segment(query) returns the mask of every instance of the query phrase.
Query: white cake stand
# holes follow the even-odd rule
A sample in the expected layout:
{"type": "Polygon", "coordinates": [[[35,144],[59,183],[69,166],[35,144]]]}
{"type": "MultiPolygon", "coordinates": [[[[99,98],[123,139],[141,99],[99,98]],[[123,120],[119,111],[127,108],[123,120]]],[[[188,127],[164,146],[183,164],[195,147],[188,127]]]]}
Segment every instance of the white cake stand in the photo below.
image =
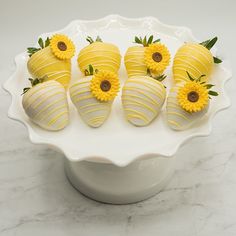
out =
{"type": "MultiPolygon", "coordinates": [[[[132,203],[146,199],[160,191],[165,185],[173,172],[175,159],[174,155],[180,146],[188,140],[197,136],[206,136],[210,134],[212,119],[217,112],[228,107],[231,103],[224,90],[224,84],[231,76],[231,72],[225,62],[216,66],[211,79],[220,95],[212,101],[209,111],[195,126],[185,131],[177,132],[170,129],[166,124],[165,105],[161,114],[152,124],[147,127],[138,128],[133,126],[126,121],[122,110],[120,96],[115,100],[110,117],[102,127],[95,129],[84,124],[70,100],[69,101],[71,122],[64,130],[57,132],[48,132],[34,125],[25,114],[21,102],[21,90],[29,85],[27,80],[29,76],[26,65],[29,56],[24,52],[16,57],[16,72],[5,82],[4,87],[12,96],[12,100],[8,114],[10,118],[20,121],[27,127],[30,139],[33,143],[49,145],[65,154],[65,170],[70,181],[79,191],[93,199],[106,203],[123,204],[132,203]]],[[[135,35],[141,36],[153,34],[155,38],[160,38],[168,47],[173,57],[177,49],[186,41],[196,41],[191,32],[188,28],[165,25],[152,17],[148,17],[136,19],[130,19],[115,15],[111,15],[95,21],[83,21],[79,20],[71,22],[67,27],[61,30],[41,35],[43,39],[57,32],[66,34],[75,42],[78,56],[78,51],[88,43],[84,40],[87,35],[94,37],[98,35],[105,41],[114,43],[119,46],[122,56],[131,44],[135,35]]],[[[78,69],[75,56],[72,62],[72,76],[74,80],[82,76],[78,69]]],[[[168,90],[171,86],[171,68],[169,67],[166,72],[168,76],[166,84],[168,90]]],[[[120,76],[122,84],[127,78],[122,61],[120,76]]]]}

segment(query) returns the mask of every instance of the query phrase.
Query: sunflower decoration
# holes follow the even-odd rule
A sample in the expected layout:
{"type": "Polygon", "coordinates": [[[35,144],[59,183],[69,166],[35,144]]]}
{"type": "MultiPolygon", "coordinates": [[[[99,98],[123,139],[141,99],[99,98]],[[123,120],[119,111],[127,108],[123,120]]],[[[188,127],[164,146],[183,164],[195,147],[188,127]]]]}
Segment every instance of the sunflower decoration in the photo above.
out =
{"type": "Polygon", "coordinates": [[[190,81],[184,84],[184,86],[179,88],[177,97],[179,104],[182,108],[188,112],[192,113],[194,112],[198,112],[205,108],[208,104],[209,102],[210,96],[216,96],[219,94],[216,92],[209,89],[215,85],[210,84],[206,84],[206,82],[201,82],[201,78],[205,76],[206,75],[202,75],[197,79],[195,79],[187,72],[190,81]]]}
{"type": "Polygon", "coordinates": [[[164,44],[157,42],[158,43],[153,43],[146,47],[144,53],[144,60],[148,69],[155,74],[162,74],[163,72],[169,64],[170,62],[170,54],[168,49],[164,44]]]}
{"type": "Polygon", "coordinates": [[[50,45],[52,53],[59,59],[63,60],[67,60],[72,58],[74,55],[75,51],[75,47],[73,43],[66,35],[60,34],[55,34],[50,40],[50,45]]]}
{"type": "Polygon", "coordinates": [[[93,76],[91,81],[90,88],[93,95],[95,97],[99,100],[103,102],[105,102],[113,100],[117,95],[119,91],[120,85],[119,80],[116,74],[112,72],[108,71],[100,70],[102,71],[97,71],[93,76]]]}

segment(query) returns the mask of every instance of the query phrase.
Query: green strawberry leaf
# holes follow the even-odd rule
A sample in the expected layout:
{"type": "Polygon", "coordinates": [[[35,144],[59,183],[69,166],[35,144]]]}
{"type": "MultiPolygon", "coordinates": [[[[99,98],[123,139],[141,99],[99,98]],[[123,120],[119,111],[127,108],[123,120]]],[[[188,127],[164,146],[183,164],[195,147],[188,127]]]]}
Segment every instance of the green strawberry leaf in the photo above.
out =
{"type": "Polygon", "coordinates": [[[47,76],[42,77],[44,78],[34,78],[36,79],[29,78],[28,80],[30,81],[31,85],[31,87],[28,87],[27,87],[23,89],[23,93],[21,95],[25,94],[25,93],[31,89],[31,88],[32,87],[36,85],[40,83],[43,83],[45,79],[47,76]]]}
{"type": "Polygon", "coordinates": [[[97,35],[96,42],[103,42],[101,38],[98,36],[97,35]]]}
{"type": "Polygon", "coordinates": [[[135,38],[134,42],[140,44],[142,42],[140,40],[136,35],[135,38]]]}
{"type": "Polygon", "coordinates": [[[27,87],[23,89],[23,93],[20,95],[24,95],[27,91],[31,89],[30,87],[27,87]]]}
{"type": "Polygon", "coordinates": [[[87,70],[86,68],[84,72],[85,76],[95,75],[93,74],[98,72],[98,70],[96,69],[94,70],[93,66],[90,64],[89,63],[87,70]]]}
{"type": "Polygon", "coordinates": [[[162,81],[167,77],[165,74],[164,74],[154,77],[153,78],[161,82],[162,81]]]}
{"type": "Polygon", "coordinates": [[[207,75],[204,74],[200,76],[199,77],[196,81],[199,82],[201,82],[201,79],[207,75]]]}
{"type": "Polygon", "coordinates": [[[189,73],[187,70],[186,72],[190,80],[193,81],[195,80],[189,73]]]}
{"type": "Polygon", "coordinates": [[[153,35],[152,34],[149,38],[147,43],[148,45],[152,43],[153,39],[153,35]]]}
{"type": "Polygon", "coordinates": [[[86,42],[87,41],[91,44],[95,42],[103,42],[101,38],[100,38],[98,35],[94,41],[93,38],[89,36],[87,36],[86,38],[86,42]]]}
{"type": "Polygon", "coordinates": [[[145,36],[143,40],[143,45],[146,46],[147,46],[147,36],[145,36]]]}
{"type": "Polygon", "coordinates": [[[222,60],[216,57],[213,57],[215,65],[216,64],[222,63],[222,60]]]}
{"type": "Polygon", "coordinates": [[[205,41],[204,41],[198,44],[204,45],[202,46],[206,47],[206,46],[210,41],[211,40],[207,40],[205,41]]]}
{"type": "Polygon", "coordinates": [[[38,43],[42,50],[44,47],[44,43],[42,39],[43,38],[39,38],[38,41],[38,43]]]}
{"type": "Polygon", "coordinates": [[[214,96],[218,96],[218,93],[215,91],[210,90],[208,93],[209,95],[214,96]]]}
{"type": "Polygon", "coordinates": [[[143,38],[141,36],[139,37],[135,36],[134,41],[134,43],[140,44],[144,46],[144,47],[148,47],[150,44],[159,42],[160,40],[161,39],[156,39],[154,42],[153,39],[154,38],[152,34],[149,38],[146,36],[143,38]]]}
{"type": "Polygon", "coordinates": [[[87,36],[86,38],[86,42],[87,40],[90,44],[94,43],[94,40],[89,36],[87,36]]]}
{"type": "Polygon", "coordinates": [[[30,58],[34,53],[35,53],[44,48],[48,46],[49,46],[50,42],[50,40],[48,36],[45,41],[45,43],[42,38],[40,38],[38,39],[38,43],[40,47],[40,48],[33,47],[29,47],[27,48],[27,52],[30,58]]]}
{"type": "Polygon", "coordinates": [[[210,89],[216,85],[208,84],[207,84],[203,86],[206,87],[208,89],[210,89]]]}
{"type": "Polygon", "coordinates": [[[214,39],[203,41],[205,42],[201,42],[200,44],[207,48],[209,50],[214,46],[218,39],[217,37],[212,38],[214,39]]]}
{"type": "Polygon", "coordinates": [[[93,75],[94,70],[92,65],[90,63],[89,68],[90,75],[93,75]]]}
{"type": "MultiPolygon", "coordinates": [[[[208,49],[209,50],[214,46],[218,39],[217,37],[212,38],[214,39],[207,40],[200,43],[202,45],[208,49]]],[[[219,58],[215,57],[213,57],[215,65],[216,64],[218,64],[222,62],[223,61],[219,58]]]]}
{"type": "Polygon", "coordinates": [[[162,41],[159,39],[155,40],[152,42],[155,43],[162,41]]]}
{"type": "Polygon", "coordinates": [[[45,41],[45,47],[49,46],[50,44],[50,40],[48,36],[45,41]]]}

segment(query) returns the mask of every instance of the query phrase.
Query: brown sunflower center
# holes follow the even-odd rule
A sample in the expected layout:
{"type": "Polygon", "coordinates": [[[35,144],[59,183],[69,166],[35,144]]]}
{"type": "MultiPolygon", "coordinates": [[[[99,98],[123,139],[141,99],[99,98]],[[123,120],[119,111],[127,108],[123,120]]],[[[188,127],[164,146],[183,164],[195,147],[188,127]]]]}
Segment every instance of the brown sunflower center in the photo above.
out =
{"type": "Polygon", "coordinates": [[[189,92],[187,97],[190,102],[197,102],[199,99],[199,95],[196,91],[193,91],[189,92]]]}
{"type": "Polygon", "coordinates": [[[162,55],[158,52],[156,52],[152,54],[152,59],[156,62],[160,62],[162,59],[162,55]]]}
{"type": "Polygon", "coordinates": [[[107,80],[103,80],[100,85],[101,90],[105,92],[108,92],[111,88],[111,83],[107,80]]]}
{"type": "Polygon", "coordinates": [[[63,41],[59,41],[57,44],[58,49],[62,51],[66,51],[67,50],[67,46],[63,41]]]}

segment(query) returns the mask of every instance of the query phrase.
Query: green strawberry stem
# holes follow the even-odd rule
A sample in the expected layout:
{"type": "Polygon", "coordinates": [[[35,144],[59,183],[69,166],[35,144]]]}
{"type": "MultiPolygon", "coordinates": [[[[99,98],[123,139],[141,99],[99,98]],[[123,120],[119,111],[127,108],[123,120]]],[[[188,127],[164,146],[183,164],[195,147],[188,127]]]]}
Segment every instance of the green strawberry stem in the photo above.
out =
{"type": "MultiPolygon", "coordinates": [[[[186,71],[186,72],[188,76],[191,81],[201,82],[201,79],[207,75],[204,74],[202,75],[198,77],[200,78],[195,79],[197,78],[194,78],[190,75],[188,71],[186,71]]],[[[204,82],[203,81],[203,83],[204,83],[204,82]]]]}
{"type": "Polygon", "coordinates": [[[100,38],[98,35],[94,41],[93,38],[89,36],[87,36],[86,40],[91,44],[95,42],[103,42],[101,38],[100,38]]]}
{"type": "Polygon", "coordinates": [[[31,88],[40,83],[43,83],[45,81],[46,77],[46,76],[42,78],[34,78],[36,79],[29,78],[28,80],[30,81],[31,85],[31,87],[27,87],[23,89],[23,93],[21,95],[25,94],[25,93],[31,89],[31,88]]]}
{"type": "Polygon", "coordinates": [[[167,76],[164,74],[159,75],[155,76],[153,75],[149,69],[147,69],[147,75],[152,78],[160,82],[162,82],[167,76]]]}
{"type": "Polygon", "coordinates": [[[152,34],[148,39],[146,35],[144,38],[135,36],[134,43],[140,44],[144,46],[144,47],[148,47],[150,44],[160,42],[160,39],[157,39],[153,41],[154,36],[152,34]]]}
{"type": "Polygon", "coordinates": [[[203,82],[201,81],[203,77],[207,76],[203,74],[204,75],[199,76],[199,78],[196,78],[198,79],[192,77],[187,70],[186,72],[190,80],[191,81],[195,81],[199,83],[205,87],[208,91],[209,97],[210,99],[210,96],[218,96],[218,93],[216,91],[210,90],[211,88],[215,86],[216,85],[211,84],[207,84],[204,80],[203,82]]]}
{"type": "Polygon", "coordinates": [[[95,69],[93,67],[90,63],[87,69],[86,68],[84,72],[85,76],[88,76],[93,75],[99,71],[97,69],[93,70],[95,69]]]}
{"type": "Polygon", "coordinates": [[[28,47],[27,49],[27,53],[29,54],[29,58],[30,57],[35,53],[40,50],[48,46],[49,46],[50,42],[50,40],[48,36],[44,42],[42,38],[40,38],[38,39],[38,43],[40,47],[39,48],[33,47],[28,47]]]}
{"type": "Polygon", "coordinates": [[[152,76],[152,78],[160,82],[162,82],[167,76],[164,74],[156,76],[152,76]]]}
{"type": "MultiPolygon", "coordinates": [[[[213,37],[215,38],[211,39],[201,42],[200,44],[207,48],[208,50],[212,50],[210,49],[214,46],[218,39],[217,37],[213,37]]],[[[223,61],[219,58],[215,57],[213,57],[215,65],[216,64],[218,64],[222,62],[223,61]]]]}

